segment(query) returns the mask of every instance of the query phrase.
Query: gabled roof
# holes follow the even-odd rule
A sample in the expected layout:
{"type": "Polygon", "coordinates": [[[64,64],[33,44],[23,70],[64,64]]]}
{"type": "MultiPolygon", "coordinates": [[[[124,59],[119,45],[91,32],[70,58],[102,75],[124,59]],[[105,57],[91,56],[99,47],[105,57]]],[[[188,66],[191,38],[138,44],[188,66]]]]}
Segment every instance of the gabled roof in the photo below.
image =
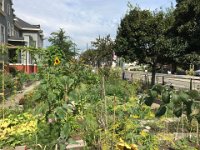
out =
{"type": "Polygon", "coordinates": [[[22,30],[37,30],[37,31],[41,30],[40,27],[40,25],[33,25],[28,23],[21,19],[17,17],[14,18],[16,19],[14,19],[16,27],[17,27],[22,30]]]}

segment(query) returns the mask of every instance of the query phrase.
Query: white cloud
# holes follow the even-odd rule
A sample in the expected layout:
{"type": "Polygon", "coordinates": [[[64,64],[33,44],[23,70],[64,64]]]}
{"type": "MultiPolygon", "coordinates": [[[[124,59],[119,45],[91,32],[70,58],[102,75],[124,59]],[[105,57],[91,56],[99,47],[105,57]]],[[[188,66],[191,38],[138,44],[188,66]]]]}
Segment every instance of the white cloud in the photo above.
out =
{"type": "MultiPolygon", "coordinates": [[[[116,34],[118,23],[119,25],[120,20],[127,11],[127,6],[128,0],[51,0],[13,0],[14,4],[15,14],[19,17],[28,22],[34,24],[40,24],[43,30],[46,37],[49,37],[50,33],[56,31],[60,28],[64,28],[67,33],[77,44],[80,49],[85,49],[87,43],[89,44],[99,35],[104,36],[110,33],[113,38],[116,34]]],[[[161,6],[163,7],[170,6],[170,2],[176,0],[131,0],[131,2],[139,4],[141,8],[154,9],[158,8],[161,6]]]]}

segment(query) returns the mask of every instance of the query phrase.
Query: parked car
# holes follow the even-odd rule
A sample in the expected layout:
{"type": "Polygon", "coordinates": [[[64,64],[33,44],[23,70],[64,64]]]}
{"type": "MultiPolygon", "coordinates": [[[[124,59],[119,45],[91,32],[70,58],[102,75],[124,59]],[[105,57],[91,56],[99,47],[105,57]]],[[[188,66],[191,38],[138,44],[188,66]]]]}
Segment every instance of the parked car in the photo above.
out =
{"type": "Polygon", "coordinates": [[[200,69],[198,70],[196,70],[195,73],[196,76],[200,76],[200,69]]]}
{"type": "Polygon", "coordinates": [[[131,65],[126,69],[129,71],[142,71],[142,70],[141,66],[137,65],[135,66],[131,65]]]}

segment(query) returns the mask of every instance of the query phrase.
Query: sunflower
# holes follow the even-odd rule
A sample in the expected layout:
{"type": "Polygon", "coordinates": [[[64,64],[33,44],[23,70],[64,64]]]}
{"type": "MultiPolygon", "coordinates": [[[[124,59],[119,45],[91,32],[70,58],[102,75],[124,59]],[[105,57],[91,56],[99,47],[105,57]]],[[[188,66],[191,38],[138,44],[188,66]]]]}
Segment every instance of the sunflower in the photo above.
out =
{"type": "Polygon", "coordinates": [[[54,60],[54,65],[59,65],[60,63],[60,61],[58,57],[57,56],[54,60]]]}

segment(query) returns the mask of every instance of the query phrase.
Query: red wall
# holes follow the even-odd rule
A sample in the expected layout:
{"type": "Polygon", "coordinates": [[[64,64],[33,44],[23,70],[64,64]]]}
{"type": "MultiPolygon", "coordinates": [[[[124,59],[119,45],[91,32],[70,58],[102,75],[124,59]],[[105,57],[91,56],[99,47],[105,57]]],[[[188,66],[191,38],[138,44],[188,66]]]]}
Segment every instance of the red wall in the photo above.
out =
{"type": "Polygon", "coordinates": [[[37,73],[37,65],[21,65],[13,64],[9,64],[9,68],[15,68],[16,70],[24,72],[28,74],[35,73],[37,73]]]}

